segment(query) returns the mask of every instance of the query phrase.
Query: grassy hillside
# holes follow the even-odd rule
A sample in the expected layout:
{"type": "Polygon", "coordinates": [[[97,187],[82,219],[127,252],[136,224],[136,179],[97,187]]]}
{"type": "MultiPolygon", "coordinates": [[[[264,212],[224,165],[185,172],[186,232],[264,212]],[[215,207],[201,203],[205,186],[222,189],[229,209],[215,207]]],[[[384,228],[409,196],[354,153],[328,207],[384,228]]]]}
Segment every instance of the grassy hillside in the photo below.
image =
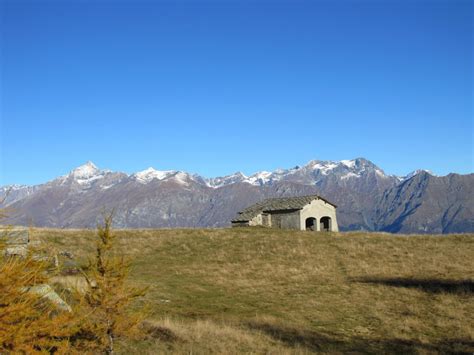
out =
{"type": "MultiPolygon", "coordinates": [[[[120,249],[134,259],[131,281],[137,284],[150,286],[146,301],[153,308],[150,322],[155,334],[145,341],[121,344],[123,353],[155,353],[159,351],[186,353],[227,353],[246,352],[261,353],[354,352],[405,352],[409,353],[458,352],[472,353],[474,349],[474,280],[473,275],[474,235],[433,236],[397,236],[355,233],[325,234],[264,229],[190,230],[118,230],[120,249]]],[[[81,259],[92,250],[94,231],[36,229],[31,237],[59,251],[69,250],[81,259]]]]}

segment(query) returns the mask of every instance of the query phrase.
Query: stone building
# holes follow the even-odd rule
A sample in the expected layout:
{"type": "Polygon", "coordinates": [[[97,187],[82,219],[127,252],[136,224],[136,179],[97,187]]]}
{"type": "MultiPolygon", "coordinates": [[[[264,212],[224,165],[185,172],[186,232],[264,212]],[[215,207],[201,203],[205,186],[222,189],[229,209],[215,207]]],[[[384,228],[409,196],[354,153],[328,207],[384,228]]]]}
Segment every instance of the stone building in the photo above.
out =
{"type": "Polygon", "coordinates": [[[336,205],[317,195],[310,195],[308,196],[282,198],[270,198],[250,206],[238,213],[236,217],[232,220],[232,227],[247,226],[264,226],[283,229],[310,230],[311,231],[338,231],[338,227],[336,215],[336,205]]]}

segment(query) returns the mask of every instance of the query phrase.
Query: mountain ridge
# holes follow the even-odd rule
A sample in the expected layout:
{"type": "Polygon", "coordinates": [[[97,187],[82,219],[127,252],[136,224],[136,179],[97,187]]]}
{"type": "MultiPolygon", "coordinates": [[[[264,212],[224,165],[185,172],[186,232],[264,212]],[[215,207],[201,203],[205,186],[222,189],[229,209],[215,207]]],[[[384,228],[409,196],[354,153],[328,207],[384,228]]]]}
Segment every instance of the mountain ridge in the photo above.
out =
{"type": "Polygon", "coordinates": [[[332,161],[312,160],[304,165],[291,168],[257,172],[249,176],[239,172],[225,176],[211,178],[176,170],[158,170],[150,168],[131,174],[100,169],[90,161],[72,170],[67,174],[42,184],[30,186],[24,185],[0,186],[0,198],[6,197],[4,204],[16,212],[9,218],[8,223],[54,227],[90,227],[95,225],[102,209],[116,208],[116,226],[123,227],[226,227],[237,211],[264,198],[318,193],[338,205],[338,218],[341,230],[379,230],[392,232],[427,233],[431,232],[448,233],[452,230],[473,231],[474,227],[470,221],[474,215],[474,208],[470,199],[457,195],[461,191],[468,196],[472,196],[474,174],[461,175],[453,173],[440,178],[424,170],[418,170],[403,177],[387,174],[379,167],[364,157],[350,160],[332,161]],[[398,205],[409,204],[410,214],[398,205]],[[441,224],[427,221],[431,219],[444,220],[441,224]],[[436,213],[436,217],[431,216],[428,206],[436,213]],[[453,197],[462,202],[456,205],[453,201],[453,197]],[[449,178],[452,174],[461,178],[449,178]]]}
{"type": "Polygon", "coordinates": [[[311,160],[306,164],[302,166],[296,166],[292,168],[278,168],[271,172],[263,170],[247,175],[240,171],[227,175],[212,177],[205,177],[201,175],[180,170],[159,170],[152,167],[129,174],[119,171],[114,171],[107,169],[99,169],[91,160],[71,170],[69,173],[44,183],[31,185],[21,184],[13,184],[0,186],[1,191],[5,191],[8,187],[13,190],[30,187],[43,185],[58,179],[65,179],[72,176],[81,181],[90,179],[94,177],[98,178],[105,173],[120,173],[144,182],[149,182],[154,179],[163,180],[171,177],[177,174],[185,174],[199,181],[203,181],[210,187],[221,187],[230,183],[245,182],[259,186],[269,182],[275,181],[283,176],[295,174],[302,170],[311,168],[320,171],[322,175],[327,175],[330,170],[345,168],[349,170],[349,174],[342,178],[358,177],[360,175],[351,171],[351,169],[359,172],[363,172],[365,167],[369,166],[374,168],[380,176],[390,177],[394,177],[402,181],[412,177],[422,172],[426,172],[436,177],[430,170],[418,169],[413,171],[404,176],[388,175],[380,168],[369,160],[360,157],[349,160],[331,161],[333,160],[311,160]]]}

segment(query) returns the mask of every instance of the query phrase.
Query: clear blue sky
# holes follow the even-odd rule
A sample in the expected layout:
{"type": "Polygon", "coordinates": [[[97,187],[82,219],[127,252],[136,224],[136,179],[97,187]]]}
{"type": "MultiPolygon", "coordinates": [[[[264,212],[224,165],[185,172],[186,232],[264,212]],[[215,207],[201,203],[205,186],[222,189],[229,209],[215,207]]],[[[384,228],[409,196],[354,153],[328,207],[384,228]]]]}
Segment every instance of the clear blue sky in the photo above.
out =
{"type": "Polygon", "coordinates": [[[158,169],[180,169],[213,177],[240,170],[246,173],[304,164],[310,159],[333,160],[366,157],[389,173],[403,175],[417,168],[429,169],[439,174],[473,172],[473,2],[453,0],[419,1],[293,1],[182,1],[46,1],[2,0],[1,5],[1,147],[0,184],[45,182],[91,159],[101,168],[132,172],[152,166],[158,169]]]}

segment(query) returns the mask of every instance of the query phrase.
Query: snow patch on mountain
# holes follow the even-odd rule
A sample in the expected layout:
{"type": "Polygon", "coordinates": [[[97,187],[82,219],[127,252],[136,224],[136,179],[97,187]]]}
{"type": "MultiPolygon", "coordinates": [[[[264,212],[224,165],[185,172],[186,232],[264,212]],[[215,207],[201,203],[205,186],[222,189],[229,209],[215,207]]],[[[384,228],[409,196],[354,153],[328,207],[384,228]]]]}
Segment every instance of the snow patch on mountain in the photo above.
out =
{"type": "Polygon", "coordinates": [[[350,169],[353,169],[355,166],[355,160],[341,160],[340,163],[344,165],[350,169]]]}
{"type": "Polygon", "coordinates": [[[64,184],[72,180],[81,186],[81,187],[86,188],[90,187],[93,182],[104,178],[104,175],[110,171],[101,170],[93,163],[89,160],[88,162],[74,169],[67,175],[63,176],[58,179],[61,184],[64,184]]]}
{"type": "Polygon", "coordinates": [[[97,167],[97,166],[90,161],[89,160],[86,164],[82,165],[71,171],[69,175],[76,179],[81,180],[88,179],[97,176],[101,172],[97,167]]]}
{"type": "Polygon", "coordinates": [[[355,178],[360,178],[360,175],[352,172],[350,172],[346,174],[342,176],[341,175],[341,179],[346,180],[344,179],[355,178]]]}
{"type": "Polygon", "coordinates": [[[177,173],[170,177],[170,179],[171,179],[177,183],[183,185],[187,185],[190,178],[189,174],[182,172],[177,172],[177,173]]]}
{"type": "Polygon", "coordinates": [[[202,183],[202,179],[199,175],[192,176],[185,172],[173,170],[160,171],[151,167],[147,169],[136,173],[131,176],[138,182],[143,184],[147,184],[155,180],[160,181],[172,181],[181,185],[188,185],[190,180],[202,183]]]}
{"type": "Polygon", "coordinates": [[[382,178],[386,178],[388,177],[383,171],[379,169],[375,169],[375,173],[380,177],[382,178]]]}
{"type": "Polygon", "coordinates": [[[208,187],[215,188],[217,188],[236,183],[245,181],[248,177],[242,173],[240,172],[236,172],[236,173],[229,175],[226,176],[213,178],[203,179],[208,187]]]}
{"type": "Polygon", "coordinates": [[[314,170],[319,170],[323,175],[327,175],[330,171],[338,167],[339,165],[338,163],[330,161],[324,162],[325,161],[320,161],[312,160],[304,167],[314,170]]]}
{"type": "Polygon", "coordinates": [[[81,185],[84,186],[88,186],[93,182],[100,179],[102,179],[105,177],[102,175],[97,175],[86,178],[80,179],[76,179],[76,182],[81,185]]]}
{"type": "Polygon", "coordinates": [[[264,185],[268,183],[272,180],[273,173],[271,172],[266,171],[262,171],[252,175],[243,181],[256,186],[260,186],[264,185]]]}
{"type": "Polygon", "coordinates": [[[1,186],[0,188],[0,192],[11,192],[28,188],[30,186],[26,185],[12,184],[13,185],[9,185],[1,186]]]}
{"type": "Polygon", "coordinates": [[[138,182],[146,184],[156,179],[157,180],[163,180],[177,173],[177,172],[173,170],[161,171],[155,169],[151,167],[147,169],[136,173],[131,176],[136,179],[138,182]]]}
{"type": "Polygon", "coordinates": [[[408,180],[421,173],[426,173],[432,176],[437,176],[432,171],[423,169],[418,169],[414,171],[413,171],[405,176],[401,177],[398,177],[399,180],[402,181],[408,180]]]}

